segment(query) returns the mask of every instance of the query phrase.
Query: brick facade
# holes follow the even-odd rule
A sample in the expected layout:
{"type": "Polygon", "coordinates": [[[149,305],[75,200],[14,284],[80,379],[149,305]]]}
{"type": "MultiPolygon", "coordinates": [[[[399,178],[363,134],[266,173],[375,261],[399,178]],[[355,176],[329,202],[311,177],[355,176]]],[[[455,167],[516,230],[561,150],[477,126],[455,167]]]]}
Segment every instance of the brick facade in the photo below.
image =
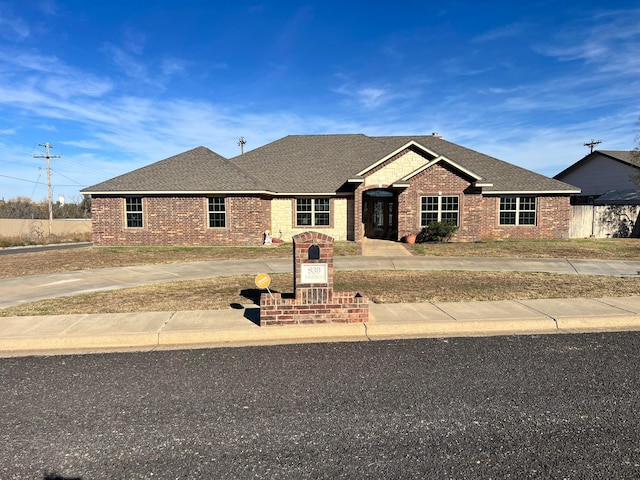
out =
{"type": "Polygon", "coordinates": [[[94,246],[121,246],[142,245],[175,246],[187,245],[194,246],[254,246],[262,244],[264,231],[270,228],[270,203],[268,199],[256,196],[227,196],[225,204],[226,212],[226,225],[222,228],[210,228],[208,217],[208,197],[194,196],[142,196],[143,208],[143,228],[126,228],[125,197],[116,197],[94,196],[92,200],[92,234],[94,246]]]}
{"type": "MultiPolygon", "coordinates": [[[[397,189],[398,217],[398,240],[409,234],[420,232],[421,196],[447,196],[456,195],[459,199],[459,228],[451,241],[465,242],[507,239],[541,239],[568,238],[571,212],[569,196],[558,196],[548,195],[536,196],[536,225],[499,225],[500,195],[482,195],[480,188],[473,188],[471,179],[444,162],[439,162],[411,178],[409,188],[397,189]]],[[[354,201],[356,212],[362,212],[362,196],[368,189],[387,188],[391,185],[380,182],[370,182],[366,180],[356,189],[354,201]]],[[[370,171],[366,175],[381,180],[380,170],[388,168],[388,164],[405,155],[416,156],[412,149],[406,149],[370,171]]],[[[361,240],[364,236],[364,226],[361,215],[356,214],[355,237],[361,254],[361,240]]]]}
{"type": "MultiPolygon", "coordinates": [[[[226,226],[222,228],[209,228],[207,196],[143,196],[143,228],[126,228],[125,198],[96,195],[92,196],[92,219],[93,241],[96,246],[150,245],[167,246],[189,245],[196,246],[258,246],[262,244],[264,230],[271,230],[276,238],[282,230],[285,242],[303,229],[295,227],[295,198],[272,198],[265,196],[243,196],[239,194],[226,197],[226,226]]],[[[462,242],[502,239],[537,239],[568,238],[571,212],[569,195],[536,195],[536,225],[499,225],[500,195],[481,194],[481,189],[472,187],[472,179],[445,162],[439,162],[410,178],[408,187],[390,189],[397,197],[397,240],[420,231],[421,196],[456,195],[459,199],[459,229],[451,240],[462,242]]],[[[370,189],[382,188],[389,189],[391,184],[431,159],[417,148],[411,147],[400,152],[368,171],[351,198],[344,196],[331,199],[331,226],[317,228],[339,239],[355,240],[358,254],[362,253],[362,240],[364,236],[363,211],[363,194],[370,189]]]]}

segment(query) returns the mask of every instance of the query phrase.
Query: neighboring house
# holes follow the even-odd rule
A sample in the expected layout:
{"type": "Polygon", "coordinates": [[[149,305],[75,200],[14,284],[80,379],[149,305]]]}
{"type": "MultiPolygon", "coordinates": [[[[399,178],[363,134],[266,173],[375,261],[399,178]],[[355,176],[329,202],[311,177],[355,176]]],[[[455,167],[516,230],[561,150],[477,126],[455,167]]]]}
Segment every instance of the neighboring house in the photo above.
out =
{"type": "Polygon", "coordinates": [[[570,237],[640,237],[640,231],[640,163],[640,151],[618,151],[596,150],[553,177],[580,187],[582,193],[571,195],[572,217],[570,237]]]}
{"type": "Polygon", "coordinates": [[[640,172],[640,152],[634,151],[619,151],[595,150],[553,177],[557,179],[578,186],[581,190],[580,194],[572,195],[572,204],[593,204],[594,200],[612,190],[636,190],[640,189],[638,184],[640,172]]]}
{"type": "Polygon", "coordinates": [[[437,136],[405,136],[371,137],[360,134],[337,135],[291,135],[231,159],[226,159],[204,147],[199,147],[85,189],[81,192],[92,197],[93,242],[96,246],[119,245],[261,245],[266,230],[286,241],[295,235],[310,230],[316,230],[339,240],[361,241],[364,237],[398,240],[409,234],[418,232],[431,221],[452,221],[459,227],[452,241],[478,241],[486,239],[536,239],[567,238],[570,215],[569,195],[579,193],[577,188],[444,140],[437,136]]]}

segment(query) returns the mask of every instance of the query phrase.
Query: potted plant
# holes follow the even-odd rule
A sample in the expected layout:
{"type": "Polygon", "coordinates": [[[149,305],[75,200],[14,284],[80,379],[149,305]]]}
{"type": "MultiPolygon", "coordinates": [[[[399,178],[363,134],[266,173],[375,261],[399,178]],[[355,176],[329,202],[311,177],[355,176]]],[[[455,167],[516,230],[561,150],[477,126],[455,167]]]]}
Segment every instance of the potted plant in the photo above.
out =
{"type": "Polygon", "coordinates": [[[405,242],[409,244],[413,244],[416,243],[417,234],[409,234],[404,237],[405,242]]]}

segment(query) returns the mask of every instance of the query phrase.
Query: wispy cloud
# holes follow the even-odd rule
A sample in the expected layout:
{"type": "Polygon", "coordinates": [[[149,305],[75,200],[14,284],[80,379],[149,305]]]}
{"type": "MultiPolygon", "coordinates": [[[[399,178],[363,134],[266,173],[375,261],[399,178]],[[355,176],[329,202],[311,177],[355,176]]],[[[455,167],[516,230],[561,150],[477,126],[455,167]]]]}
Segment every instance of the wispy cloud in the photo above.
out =
{"type": "Polygon", "coordinates": [[[13,14],[5,4],[0,4],[0,36],[8,40],[18,42],[23,40],[30,36],[30,28],[26,22],[21,18],[13,14]]]}
{"type": "Polygon", "coordinates": [[[134,55],[122,48],[111,43],[105,43],[104,47],[104,51],[116,67],[123,73],[128,76],[140,81],[147,82],[149,81],[148,70],[147,66],[134,55]]]}
{"type": "Polygon", "coordinates": [[[640,9],[634,10],[616,11],[595,15],[586,19],[576,27],[558,32],[553,43],[538,47],[539,52],[562,61],[582,61],[596,72],[616,73],[627,76],[640,74],[640,61],[637,56],[640,49],[640,9]]]}
{"type": "Polygon", "coordinates": [[[523,22],[517,22],[494,29],[493,29],[473,38],[471,42],[478,43],[482,43],[515,37],[522,36],[524,33],[526,26],[523,22]]]}

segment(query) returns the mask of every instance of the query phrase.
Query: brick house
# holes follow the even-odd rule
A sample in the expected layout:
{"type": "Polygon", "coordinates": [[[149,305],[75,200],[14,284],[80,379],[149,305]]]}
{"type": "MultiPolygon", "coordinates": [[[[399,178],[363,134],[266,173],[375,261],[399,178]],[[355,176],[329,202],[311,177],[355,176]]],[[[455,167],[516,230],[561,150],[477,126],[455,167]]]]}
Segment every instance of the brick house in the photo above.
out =
{"type": "Polygon", "coordinates": [[[437,135],[372,137],[359,134],[334,135],[291,135],[229,160],[204,147],[199,147],[84,189],[81,193],[91,196],[93,241],[96,246],[129,245],[208,245],[249,246],[262,244],[265,230],[286,241],[305,231],[315,230],[339,240],[361,241],[365,237],[397,241],[409,234],[418,232],[431,221],[446,220],[455,222],[459,228],[452,241],[476,241],[492,239],[546,239],[567,237],[570,217],[569,195],[579,193],[577,188],[444,140],[437,135]]]}

